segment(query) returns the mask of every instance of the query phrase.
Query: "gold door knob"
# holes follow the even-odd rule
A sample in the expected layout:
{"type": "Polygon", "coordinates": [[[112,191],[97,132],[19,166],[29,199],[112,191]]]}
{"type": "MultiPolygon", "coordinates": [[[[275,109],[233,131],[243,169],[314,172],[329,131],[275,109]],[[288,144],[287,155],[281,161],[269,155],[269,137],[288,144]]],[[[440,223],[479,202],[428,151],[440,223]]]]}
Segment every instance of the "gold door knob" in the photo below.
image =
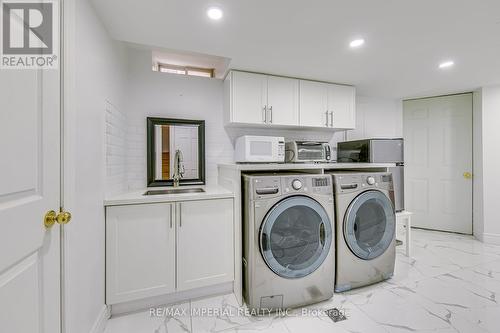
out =
{"type": "Polygon", "coordinates": [[[472,178],[472,174],[469,172],[465,172],[464,171],[463,176],[465,179],[470,179],[472,178]]]}
{"type": "Polygon", "coordinates": [[[60,224],[66,224],[70,222],[71,220],[71,213],[67,212],[61,212],[58,214],[53,210],[51,210],[46,213],[44,217],[44,227],[48,229],[52,227],[56,222],[60,224]]]}

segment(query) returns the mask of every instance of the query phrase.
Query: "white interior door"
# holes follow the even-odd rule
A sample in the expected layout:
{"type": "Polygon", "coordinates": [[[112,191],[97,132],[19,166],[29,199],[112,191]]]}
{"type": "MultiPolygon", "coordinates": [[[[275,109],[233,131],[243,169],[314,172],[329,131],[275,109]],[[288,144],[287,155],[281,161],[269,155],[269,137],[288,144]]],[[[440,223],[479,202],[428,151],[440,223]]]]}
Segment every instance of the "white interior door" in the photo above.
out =
{"type": "Polygon", "coordinates": [[[403,118],[404,122],[403,130],[405,142],[405,187],[406,209],[414,213],[413,226],[438,230],[472,234],[472,180],[469,176],[472,172],[472,94],[456,95],[405,101],[403,118]]]}
{"type": "Polygon", "coordinates": [[[280,77],[268,76],[268,95],[269,123],[281,125],[298,125],[299,117],[299,81],[300,80],[280,77]]]}
{"type": "Polygon", "coordinates": [[[60,205],[60,141],[59,74],[57,70],[0,70],[0,252],[0,331],[12,333],[16,332],[23,333],[29,332],[52,333],[60,332],[60,304],[59,225],[46,230],[43,224],[43,217],[48,210],[58,210],[60,205]]]}
{"type": "Polygon", "coordinates": [[[199,177],[198,164],[198,126],[171,126],[170,135],[170,152],[171,150],[170,159],[171,159],[170,178],[172,179],[175,171],[173,167],[174,165],[175,154],[176,150],[181,150],[183,157],[182,165],[184,166],[184,172],[183,179],[195,179],[199,177]]]}

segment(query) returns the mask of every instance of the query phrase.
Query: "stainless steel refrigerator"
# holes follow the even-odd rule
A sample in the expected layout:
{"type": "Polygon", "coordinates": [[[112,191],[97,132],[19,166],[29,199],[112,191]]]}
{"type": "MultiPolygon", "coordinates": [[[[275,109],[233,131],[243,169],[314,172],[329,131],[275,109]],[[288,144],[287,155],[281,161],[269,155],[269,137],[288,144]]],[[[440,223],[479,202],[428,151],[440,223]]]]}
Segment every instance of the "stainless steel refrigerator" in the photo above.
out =
{"type": "Polygon", "coordinates": [[[389,169],[393,176],[395,206],[395,210],[400,211],[404,210],[404,143],[402,138],[395,138],[393,139],[369,139],[341,142],[337,143],[337,162],[352,162],[385,163],[395,163],[397,166],[389,169]]]}

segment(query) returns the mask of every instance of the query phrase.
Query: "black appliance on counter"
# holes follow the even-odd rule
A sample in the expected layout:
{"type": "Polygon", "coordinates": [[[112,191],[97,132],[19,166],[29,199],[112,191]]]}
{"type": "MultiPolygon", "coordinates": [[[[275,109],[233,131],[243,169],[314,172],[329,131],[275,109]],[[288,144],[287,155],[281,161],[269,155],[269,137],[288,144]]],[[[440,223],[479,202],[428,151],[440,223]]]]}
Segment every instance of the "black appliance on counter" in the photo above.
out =
{"type": "Polygon", "coordinates": [[[372,138],[374,139],[368,139],[340,142],[337,145],[337,162],[341,162],[350,163],[354,162],[375,163],[395,163],[397,166],[389,169],[393,176],[395,203],[395,210],[398,212],[404,210],[404,142],[402,138],[384,139],[372,138]]]}

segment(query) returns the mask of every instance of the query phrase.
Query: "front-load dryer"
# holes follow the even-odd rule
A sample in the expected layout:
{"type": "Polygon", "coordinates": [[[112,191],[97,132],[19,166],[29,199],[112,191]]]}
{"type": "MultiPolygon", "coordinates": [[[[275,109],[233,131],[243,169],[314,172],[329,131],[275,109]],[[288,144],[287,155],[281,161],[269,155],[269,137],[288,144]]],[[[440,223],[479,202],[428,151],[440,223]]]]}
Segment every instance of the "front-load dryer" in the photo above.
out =
{"type": "Polygon", "coordinates": [[[334,219],[332,181],[330,175],[275,175],[243,175],[243,221],[243,272],[244,279],[243,294],[248,307],[253,311],[274,311],[314,303],[333,297],[335,266],[333,217],[334,219]]]}
{"type": "Polygon", "coordinates": [[[385,280],[393,276],[395,263],[395,219],[393,186],[391,173],[379,172],[362,173],[358,172],[332,173],[335,201],[336,223],[336,267],[335,292],[341,292],[385,280]]]}

